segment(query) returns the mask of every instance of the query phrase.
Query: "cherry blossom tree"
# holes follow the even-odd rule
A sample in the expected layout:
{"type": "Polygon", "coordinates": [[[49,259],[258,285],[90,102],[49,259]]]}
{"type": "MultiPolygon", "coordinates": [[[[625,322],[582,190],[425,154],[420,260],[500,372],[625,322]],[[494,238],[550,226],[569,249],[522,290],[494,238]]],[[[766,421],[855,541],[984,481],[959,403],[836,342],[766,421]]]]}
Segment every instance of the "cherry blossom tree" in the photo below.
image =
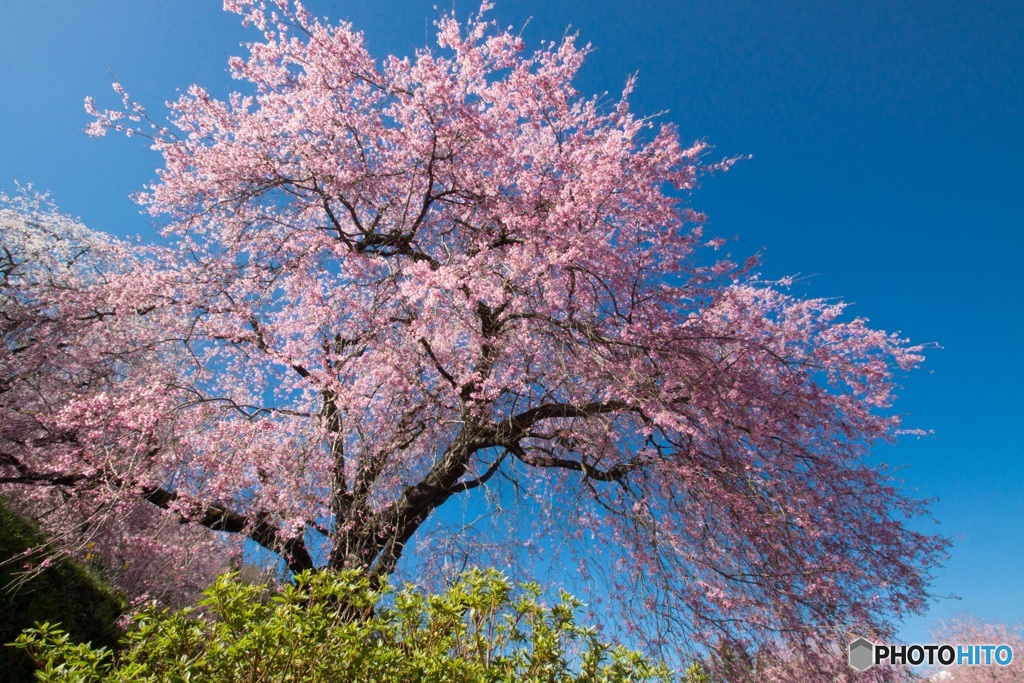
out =
{"type": "MultiPolygon", "coordinates": [[[[921,363],[921,348],[845,315],[842,302],[799,298],[755,275],[756,258],[739,265],[712,256],[724,243],[702,236],[703,216],[685,205],[700,175],[731,163],[707,164],[704,144],[683,145],[675,128],[630,112],[631,79],[618,99],[580,97],[571,84],[589,49],[570,35],[530,53],[520,38],[484,19],[489,5],[463,23],[450,14],[438,21],[438,48],[377,64],[352,26],[318,21],[299,4],[230,0],[224,4],[264,34],[229,65],[242,90],[221,100],[195,85],[171,105],[167,124],[153,118],[115,83],[123,107],[101,111],[89,100],[93,135],[113,130],[147,137],[164,159],[157,180],[137,198],[165,227],[166,246],[133,252],[123,272],[109,275],[97,313],[107,316],[132,355],[109,392],[88,391],[62,405],[57,417],[83,462],[114,449],[118,454],[97,480],[194,525],[243,535],[284,558],[291,569],[358,567],[379,579],[409,564],[419,573],[444,572],[458,556],[540,571],[554,563],[649,643],[740,644],[844,642],[846,628],[886,634],[892,619],[923,608],[929,575],[947,543],[907,526],[926,510],[867,456],[873,443],[895,439],[901,421],[890,409],[897,375],[921,363]],[[474,526],[446,513],[461,499],[492,516],[474,526]]],[[[84,345],[106,363],[108,339],[88,340],[84,345]]]]}
{"type": "MultiPolygon", "coordinates": [[[[53,551],[72,553],[107,570],[114,584],[134,598],[147,596],[180,605],[197,595],[227,563],[226,551],[209,530],[183,527],[172,517],[143,501],[123,484],[135,480],[136,442],[121,437],[139,427],[123,422],[132,406],[136,421],[148,400],[146,383],[159,364],[153,334],[158,330],[140,317],[114,316],[112,298],[118,281],[140,267],[136,252],[124,243],[91,230],[59,212],[46,197],[25,188],[16,197],[0,196],[0,332],[4,338],[0,353],[0,491],[53,535],[53,551]],[[109,439],[84,445],[82,425],[73,419],[87,405],[105,424],[109,439]],[[101,416],[104,405],[118,410],[101,416]]],[[[29,553],[37,559],[47,554],[29,553]]]]}
{"type": "Polygon", "coordinates": [[[956,645],[1008,645],[1012,650],[1013,658],[1009,665],[964,665],[956,664],[938,668],[929,680],[947,683],[998,683],[1024,680],[1024,625],[1019,623],[1015,625],[996,622],[988,622],[969,614],[962,614],[950,619],[937,623],[931,630],[932,642],[956,645]]]}

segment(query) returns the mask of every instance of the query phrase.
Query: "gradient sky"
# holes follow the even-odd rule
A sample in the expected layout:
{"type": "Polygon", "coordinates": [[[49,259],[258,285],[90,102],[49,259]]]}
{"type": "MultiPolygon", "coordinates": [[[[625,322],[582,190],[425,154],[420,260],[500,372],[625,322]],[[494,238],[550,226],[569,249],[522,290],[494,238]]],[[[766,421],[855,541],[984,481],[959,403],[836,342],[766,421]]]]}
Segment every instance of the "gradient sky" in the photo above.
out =
{"type": "MultiPolygon", "coordinates": [[[[1024,3],[973,1],[860,2],[683,0],[642,2],[505,0],[490,15],[501,24],[522,28],[528,47],[561,36],[569,26],[596,47],[577,84],[581,93],[620,92],[628,73],[640,73],[633,110],[648,115],[664,110],[686,138],[708,140],[719,156],[753,155],[726,174],[706,178],[691,203],[710,216],[709,233],[740,239],[730,247],[740,257],[763,250],[764,276],[802,275],[801,294],[843,298],[878,327],[942,346],[929,352],[926,367],[906,378],[899,408],[907,426],[934,430],[935,435],[876,450],[876,458],[898,467],[908,493],[938,500],[931,506],[940,532],[956,539],[950,560],[937,574],[933,592],[961,598],[937,601],[928,615],[907,621],[900,633],[908,641],[926,642],[929,621],[966,610],[988,619],[1016,621],[1024,617],[1024,470],[1020,431],[1024,424],[1024,71],[1024,3]]],[[[154,115],[176,91],[198,81],[220,97],[231,87],[225,63],[243,41],[257,39],[214,0],[37,0],[1,3],[0,22],[0,189],[12,192],[15,180],[51,191],[59,206],[91,227],[121,234],[152,234],[150,222],[127,197],[152,178],[160,159],[139,139],[87,138],[83,98],[96,95],[100,107],[116,105],[108,69],[154,115]]],[[[372,53],[407,55],[433,38],[434,0],[308,0],[313,13],[350,21],[366,33],[372,53]]],[[[477,6],[460,1],[454,6],[462,18],[477,6]]]]}

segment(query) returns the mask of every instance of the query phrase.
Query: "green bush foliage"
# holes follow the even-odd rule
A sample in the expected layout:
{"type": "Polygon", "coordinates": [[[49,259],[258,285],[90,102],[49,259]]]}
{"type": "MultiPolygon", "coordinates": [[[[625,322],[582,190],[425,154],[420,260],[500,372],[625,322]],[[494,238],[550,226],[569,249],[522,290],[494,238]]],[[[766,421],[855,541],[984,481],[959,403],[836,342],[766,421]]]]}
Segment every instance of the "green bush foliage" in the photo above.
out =
{"type": "MultiPolygon", "coordinates": [[[[84,566],[68,558],[53,559],[49,567],[31,569],[41,558],[40,553],[29,550],[46,548],[47,539],[31,522],[11,510],[5,502],[0,499],[0,644],[11,642],[25,629],[38,622],[60,622],[69,642],[91,642],[98,647],[115,647],[122,635],[116,623],[126,606],[126,600],[84,566]],[[25,562],[30,564],[29,573],[25,574],[25,562]]],[[[24,653],[9,647],[0,647],[0,680],[19,683],[33,680],[33,662],[24,653]]]]}
{"type": "Polygon", "coordinates": [[[234,575],[223,576],[206,592],[201,611],[152,609],[137,616],[120,652],[73,643],[59,628],[45,623],[20,635],[15,646],[27,651],[41,667],[37,675],[42,682],[107,683],[173,682],[236,683],[257,681],[327,683],[343,681],[385,683],[633,683],[676,680],[667,669],[626,648],[602,642],[594,629],[580,626],[575,619],[581,603],[564,592],[551,607],[543,604],[540,587],[529,583],[516,588],[496,571],[470,570],[442,595],[429,595],[412,588],[397,591],[372,589],[366,578],[354,573],[303,573],[281,590],[243,583],[234,575]]]}

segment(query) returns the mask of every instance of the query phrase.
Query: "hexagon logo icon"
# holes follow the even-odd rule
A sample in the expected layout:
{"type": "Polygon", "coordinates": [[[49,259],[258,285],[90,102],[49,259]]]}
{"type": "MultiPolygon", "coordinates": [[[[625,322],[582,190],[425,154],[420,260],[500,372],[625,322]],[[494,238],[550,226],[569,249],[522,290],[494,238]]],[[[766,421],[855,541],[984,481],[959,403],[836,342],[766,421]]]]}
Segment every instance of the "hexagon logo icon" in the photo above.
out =
{"type": "Polygon", "coordinates": [[[848,649],[848,662],[850,666],[859,671],[863,671],[874,665],[874,645],[870,642],[863,638],[859,638],[849,644],[848,649]]]}

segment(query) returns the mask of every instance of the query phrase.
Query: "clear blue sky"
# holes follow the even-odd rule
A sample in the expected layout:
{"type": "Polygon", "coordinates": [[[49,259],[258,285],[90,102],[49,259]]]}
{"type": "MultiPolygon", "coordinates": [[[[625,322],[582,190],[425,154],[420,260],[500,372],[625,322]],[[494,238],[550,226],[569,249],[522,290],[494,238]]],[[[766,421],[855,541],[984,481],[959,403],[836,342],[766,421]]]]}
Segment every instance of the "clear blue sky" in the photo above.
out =
{"type": "MultiPolygon", "coordinates": [[[[733,252],[743,255],[765,249],[762,272],[769,277],[803,274],[806,295],[845,298],[876,325],[943,348],[929,353],[926,369],[907,378],[900,406],[909,426],[936,430],[934,436],[878,450],[878,457],[899,467],[907,489],[922,497],[938,497],[933,509],[942,533],[957,538],[950,561],[937,575],[934,592],[963,598],[936,604],[927,618],[911,620],[901,632],[908,640],[925,641],[927,620],[965,609],[987,618],[1017,621],[1024,616],[1024,468],[1020,433],[1024,417],[1024,3],[983,1],[856,2],[684,0],[538,2],[504,0],[492,14],[500,23],[522,27],[529,44],[560,37],[569,25],[597,47],[578,82],[581,92],[619,92],[628,73],[641,74],[633,108],[645,114],[665,110],[687,138],[707,138],[721,155],[753,154],[753,159],[705,181],[693,204],[709,214],[711,233],[741,237],[733,252]]],[[[140,139],[87,139],[82,101],[87,94],[112,107],[109,70],[152,112],[194,81],[221,95],[231,86],[224,67],[241,42],[256,38],[214,0],[93,0],[2,2],[0,26],[0,186],[10,192],[16,179],[52,191],[60,206],[92,227],[122,234],[148,233],[151,227],[127,196],[152,178],[159,160],[140,139]]],[[[315,14],[350,20],[365,32],[374,55],[409,54],[433,35],[434,0],[309,0],[315,14]]],[[[477,3],[455,5],[464,17],[477,3]]]]}

